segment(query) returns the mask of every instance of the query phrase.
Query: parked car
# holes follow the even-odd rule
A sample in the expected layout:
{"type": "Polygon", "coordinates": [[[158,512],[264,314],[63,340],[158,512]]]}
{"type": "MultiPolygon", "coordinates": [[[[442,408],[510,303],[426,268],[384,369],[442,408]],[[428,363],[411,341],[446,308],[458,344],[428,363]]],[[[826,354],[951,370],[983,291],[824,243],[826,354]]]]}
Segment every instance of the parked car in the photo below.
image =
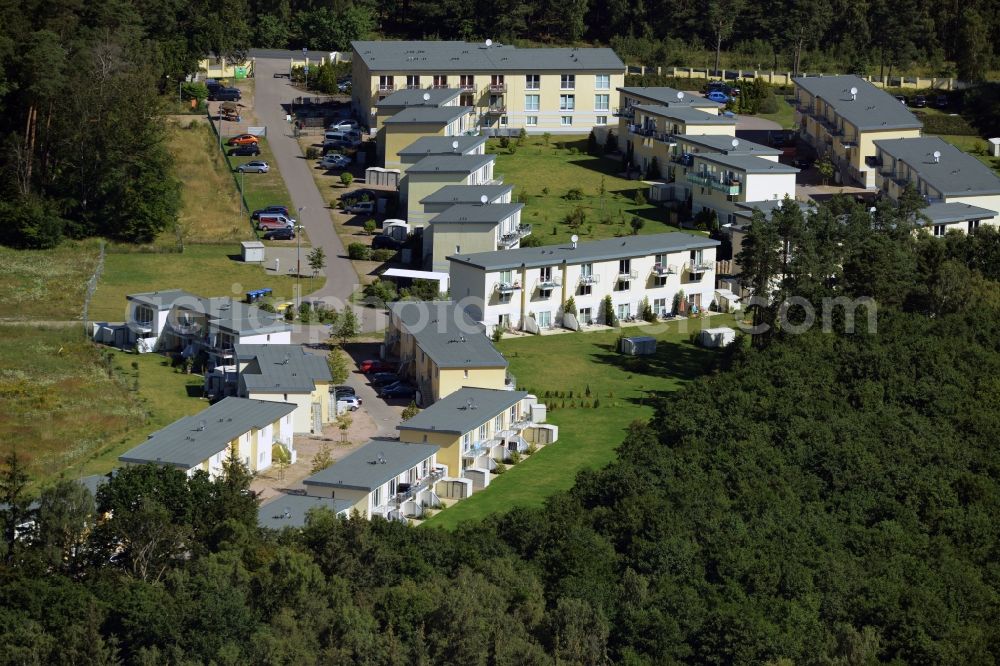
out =
{"type": "Polygon", "coordinates": [[[728,96],[733,97],[739,96],[740,92],[740,89],[729,84],[723,81],[711,81],[704,87],[703,92],[707,94],[714,91],[722,92],[728,96]]]}
{"type": "Polygon", "coordinates": [[[243,134],[231,138],[227,141],[227,145],[232,146],[237,146],[251,144],[256,145],[260,142],[257,136],[250,134],[243,134]]]}
{"type": "Polygon", "coordinates": [[[376,197],[376,193],[374,190],[366,189],[359,189],[341,195],[340,199],[344,202],[345,205],[366,199],[373,201],[376,197]]]}
{"type": "Polygon", "coordinates": [[[258,160],[254,160],[238,166],[236,170],[245,173],[267,173],[269,170],[269,166],[267,162],[258,160]]]}
{"type": "Polygon", "coordinates": [[[263,240],[293,240],[295,237],[295,233],[294,228],[286,227],[279,229],[272,229],[263,234],[263,240]]]}
{"type": "Polygon", "coordinates": [[[331,124],[327,129],[334,131],[339,131],[358,130],[360,126],[358,122],[351,119],[341,120],[331,124]]]}
{"type": "Polygon", "coordinates": [[[294,228],[296,220],[280,214],[262,214],[258,219],[258,228],[263,229],[270,230],[294,228]]]}
{"type": "Polygon", "coordinates": [[[373,237],[371,244],[372,249],[384,249],[397,250],[402,246],[401,242],[387,235],[380,234],[373,237]]]}
{"type": "Polygon", "coordinates": [[[252,212],[251,219],[256,220],[263,214],[274,214],[283,215],[290,218],[290,214],[289,210],[286,206],[276,205],[270,205],[252,212]]]}
{"type": "Polygon", "coordinates": [[[907,103],[907,98],[903,95],[897,95],[894,97],[904,105],[908,104],[907,103]]]}
{"type": "Polygon", "coordinates": [[[925,108],[927,105],[927,100],[926,96],[922,95],[916,95],[911,99],[910,105],[915,108],[925,108]]]}
{"type": "Polygon", "coordinates": [[[209,91],[208,100],[211,101],[237,101],[241,100],[241,91],[236,88],[230,88],[220,87],[209,91]]]}
{"type": "Polygon", "coordinates": [[[352,159],[342,154],[336,153],[333,153],[323,156],[319,163],[320,167],[328,169],[341,168],[345,168],[350,165],[352,159]]]}
{"type": "Polygon", "coordinates": [[[389,372],[395,369],[393,365],[381,360],[368,359],[363,361],[358,365],[361,372],[366,374],[384,372],[389,372]]]}
{"type": "Polygon", "coordinates": [[[371,376],[370,384],[374,387],[386,386],[397,383],[401,381],[399,375],[393,372],[376,372],[371,376]]]}
{"type": "Polygon", "coordinates": [[[398,398],[411,399],[415,397],[416,391],[415,387],[398,381],[397,383],[382,387],[378,394],[381,398],[385,399],[398,398]]]}
{"type": "Polygon", "coordinates": [[[343,410],[351,411],[355,411],[361,407],[362,400],[356,396],[346,396],[342,397],[338,397],[336,403],[338,413],[343,410]]]}
{"type": "Polygon", "coordinates": [[[257,143],[248,143],[241,145],[237,145],[229,150],[229,156],[256,156],[260,155],[260,149],[257,143]]]}
{"type": "Polygon", "coordinates": [[[725,104],[729,102],[730,98],[727,94],[719,90],[713,90],[706,94],[705,97],[710,100],[716,102],[725,104]]]}
{"type": "Polygon", "coordinates": [[[347,205],[344,211],[351,214],[373,214],[375,209],[375,205],[374,201],[360,201],[347,205]]]}
{"type": "Polygon", "coordinates": [[[348,385],[337,385],[329,387],[329,391],[338,395],[342,395],[351,396],[356,395],[356,390],[352,387],[348,385]]]}
{"type": "Polygon", "coordinates": [[[949,97],[945,94],[940,94],[936,96],[934,104],[935,108],[941,109],[945,109],[950,106],[950,102],[949,97]]]}

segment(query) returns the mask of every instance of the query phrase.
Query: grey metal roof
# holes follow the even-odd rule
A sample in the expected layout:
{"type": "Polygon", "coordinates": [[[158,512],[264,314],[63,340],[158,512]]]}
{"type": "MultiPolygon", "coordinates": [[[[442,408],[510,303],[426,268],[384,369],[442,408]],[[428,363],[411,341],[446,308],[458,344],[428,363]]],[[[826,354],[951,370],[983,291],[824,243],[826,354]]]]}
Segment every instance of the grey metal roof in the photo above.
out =
{"type": "Polygon", "coordinates": [[[405,89],[392,93],[376,103],[375,107],[381,109],[389,107],[407,107],[411,106],[424,107],[436,107],[445,105],[461,96],[460,89],[448,89],[435,88],[433,89],[405,89]]]}
{"type": "Polygon", "coordinates": [[[481,202],[481,197],[486,195],[490,203],[513,190],[513,185],[447,185],[420,200],[420,204],[432,204],[451,203],[455,204],[466,203],[476,203],[481,202]]]}
{"type": "Polygon", "coordinates": [[[465,154],[486,143],[487,139],[486,135],[480,136],[463,136],[450,137],[434,136],[421,137],[403,149],[398,151],[398,155],[403,156],[420,156],[465,154]],[[457,148],[453,147],[454,142],[458,144],[457,148]]]}
{"type": "Polygon", "coordinates": [[[412,430],[454,433],[460,435],[467,433],[504,412],[528,395],[527,391],[511,391],[507,390],[464,387],[439,400],[410,419],[397,426],[397,430],[412,430]]]}
{"type": "Polygon", "coordinates": [[[719,125],[735,125],[736,121],[735,117],[728,117],[709,113],[690,106],[637,105],[633,109],[657,116],[678,120],[686,124],[719,125]]]}
{"type": "Polygon", "coordinates": [[[284,494],[259,507],[258,514],[258,527],[280,530],[287,527],[296,528],[301,528],[305,526],[308,512],[312,509],[326,509],[336,514],[347,514],[353,506],[352,501],[305,495],[284,494]]]}
{"type": "Polygon", "coordinates": [[[670,106],[691,106],[697,108],[719,108],[725,105],[711,100],[699,94],[693,94],[670,87],[618,87],[617,91],[630,95],[647,99],[656,104],[670,106]],[[683,98],[678,99],[677,94],[683,91],[683,98]]]}
{"type": "Polygon", "coordinates": [[[507,367],[508,362],[496,349],[486,336],[484,327],[470,318],[458,305],[450,301],[400,301],[389,305],[391,316],[398,319],[414,337],[417,344],[439,368],[507,367]]]}
{"type": "Polygon", "coordinates": [[[729,169],[733,169],[748,173],[757,174],[797,174],[799,169],[782,163],[769,160],[759,156],[743,154],[698,153],[693,155],[695,160],[707,161],[729,169]]]}
{"type": "Polygon", "coordinates": [[[735,137],[724,135],[684,134],[676,136],[678,140],[712,151],[727,154],[744,154],[778,156],[782,155],[782,150],[742,139],[737,139],[738,145],[734,147],[732,143],[735,137]]]}
{"type": "Polygon", "coordinates": [[[180,419],[153,434],[144,442],[119,457],[120,462],[131,463],[149,463],[169,465],[185,469],[190,469],[226,449],[231,441],[254,428],[261,428],[292,412],[296,406],[288,403],[246,399],[237,397],[228,397],[197,414],[180,419]]]}
{"type": "Polygon", "coordinates": [[[440,447],[429,444],[408,444],[394,441],[372,440],[346,457],[327,468],[303,480],[305,486],[318,486],[371,491],[419,464],[436,453],[440,447]]]}
{"type": "Polygon", "coordinates": [[[862,131],[922,128],[922,122],[895,98],[866,81],[854,75],[840,75],[836,76],[804,77],[793,78],[794,83],[815,97],[821,98],[834,109],[836,113],[862,131]],[[858,88],[856,99],[852,99],[850,92],[851,88],[858,88]]]}
{"type": "Polygon", "coordinates": [[[127,300],[133,301],[147,305],[161,311],[170,309],[177,300],[189,300],[193,302],[201,300],[201,298],[183,290],[176,289],[166,290],[149,292],[145,292],[127,295],[127,300]]]}
{"type": "Polygon", "coordinates": [[[473,112],[473,108],[464,106],[449,106],[433,107],[423,106],[421,107],[407,107],[383,121],[384,125],[411,124],[447,124],[473,112]]]}
{"type": "MultiPolygon", "coordinates": [[[[737,209],[734,213],[734,215],[747,221],[751,220],[754,209],[759,210],[767,217],[770,217],[776,209],[780,207],[784,202],[784,200],[763,200],[765,201],[743,202],[736,202],[737,209]]],[[[804,214],[810,212],[815,204],[792,200],[804,214]]]]}
{"type": "Polygon", "coordinates": [[[446,224],[487,224],[496,225],[523,209],[524,203],[512,203],[484,204],[458,204],[450,207],[430,220],[429,224],[441,223],[446,224]]]}
{"type": "Polygon", "coordinates": [[[238,363],[248,362],[247,366],[240,374],[240,385],[248,391],[256,393],[308,393],[313,391],[317,381],[331,381],[331,374],[325,358],[305,351],[301,345],[284,344],[266,345],[253,345],[237,344],[234,348],[236,358],[238,363]]]}
{"type": "Polygon", "coordinates": [[[875,145],[881,152],[904,162],[919,174],[920,179],[945,196],[967,196],[1000,194],[1000,180],[991,169],[977,159],[938,137],[929,136],[925,137],[874,141],[875,145]],[[941,153],[940,160],[935,164],[933,154],[936,150],[941,153]]]}
{"type": "Polygon", "coordinates": [[[486,165],[495,161],[495,155],[486,154],[484,155],[458,155],[430,156],[420,160],[407,169],[407,176],[422,173],[454,173],[469,174],[474,172],[486,165]]]}
{"type": "Polygon", "coordinates": [[[919,211],[928,218],[931,224],[947,224],[975,220],[989,219],[998,215],[998,211],[992,210],[963,203],[954,202],[950,203],[933,203],[919,211]]]}
{"type": "Polygon", "coordinates": [[[638,235],[579,243],[575,249],[569,244],[513,249],[500,252],[487,252],[465,255],[447,256],[447,260],[480,268],[487,271],[505,270],[523,267],[528,268],[557,265],[562,263],[577,264],[646,256],[654,254],[717,247],[721,242],[706,237],[678,232],[660,234],[638,235]]]}
{"type": "Polygon", "coordinates": [[[352,45],[356,57],[360,58],[372,72],[453,72],[460,73],[519,71],[529,72],[546,71],[575,72],[580,71],[623,72],[626,66],[611,48],[518,48],[508,45],[494,44],[488,47],[484,44],[458,41],[353,41],[352,45]]]}

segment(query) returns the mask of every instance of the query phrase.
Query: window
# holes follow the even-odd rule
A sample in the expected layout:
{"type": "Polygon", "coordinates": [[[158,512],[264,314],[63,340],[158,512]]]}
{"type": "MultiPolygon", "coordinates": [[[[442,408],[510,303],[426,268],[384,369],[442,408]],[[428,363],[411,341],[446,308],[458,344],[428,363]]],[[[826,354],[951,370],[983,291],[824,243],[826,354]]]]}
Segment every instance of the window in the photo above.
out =
{"type": "Polygon", "coordinates": [[[560,95],[560,110],[568,110],[570,111],[575,110],[575,95],[560,95]]]}
{"type": "Polygon", "coordinates": [[[551,311],[544,311],[536,313],[536,318],[539,328],[551,328],[551,311]]]}
{"type": "Polygon", "coordinates": [[[540,75],[536,74],[526,74],[525,89],[528,90],[540,90],[540,75]]]}
{"type": "Polygon", "coordinates": [[[463,452],[467,452],[471,447],[471,433],[466,433],[463,437],[463,452]]]}
{"type": "Polygon", "coordinates": [[[499,126],[502,127],[507,127],[508,125],[508,116],[504,115],[499,117],[499,126]]]}
{"type": "Polygon", "coordinates": [[[474,101],[474,94],[462,94],[460,97],[460,106],[470,107],[475,106],[474,101]]]}
{"type": "Polygon", "coordinates": [[[420,75],[407,75],[406,79],[407,81],[407,89],[415,89],[420,87],[420,75]]]}
{"type": "Polygon", "coordinates": [[[455,252],[456,254],[461,253],[461,247],[460,245],[456,245],[455,248],[455,252]]]}
{"type": "Polygon", "coordinates": [[[512,284],[512,270],[506,270],[499,273],[499,282],[506,284],[512,284]]]}
{"type": "Polygon", "coordinates": [[[494,431],[497,432],[503,430],[503,414],[500,414],[495,417],[494,422],[494,431]]]}
{"type": "Polygon", "coordinates": [[[469,378],[469,371],[468,369],[464,369],[464,378],[469,378]]]}
{"type": "Polygon", "coordinates": [[[972,233],[978,229],[980,224],[980,220],[969,220],[968,223],[968,227],[967,229],[968,233],[972,233]]]}
{"type": "Polygon", "coordinates": [[[447,88],[448,84],[448,77],[445,75],[433,75],[433,86],[436,88],[447,88]]]}
{"type": "Polygon", "coordinates": [[[623,259],[619,261],[619,273],[623,275],[628,275],[631,271],[631,266],[630,259],[623,259]]]}
{"type": "Polygon", "coordinates": [[[607,116],[603,115],[598,115],[600,116],[596,116],[595,123],[596,125],[600,126],[607,125],[607,116]]]}
{"type": "Polygon", "coordinates": [[[484,424],[479,427],[478,438],[479,436],[479,441],[483,441],[487,439],[488,433],[488,425],[484,424]]]}
{"type": "Polygon", "coordinates": [[[569,74],[562,74],[560,84],[560,89],[565,90],[571,90],[575,89],[575,75],[569,74]]]}
{"type": "Polygon", "coordinates": [[[578,312],[578,319],[581,324],[592,324],[592,313],[591,308],[587,308],[580,308],[578,312]]]}
{"type": "Polygon", "coordinates": [[[378,507],[381,503],[381,492],[382,488],[380,487],[374,490],[371,496],[372,498],[372,503],[373,507],[378,507]]]}
{"type": "Polygon", "coordinates": [[[463,90],[474,90],[475,87],[474,82],[474,75],[460,75],[460,88],[463,90]]]}
{"type": "Polygon", "coordinates": [[[525,95],[525,111],[538,111],[540,107],[540,95],[534,94],[525,95]]]}
{"type": "Polygon", "coordinates": [[[614,291],[628,291],[630,288],[630,281],[627,279],[620,279],[615,282],[616,283],[614,291]]]}
{"type": "Polygon", "coordinates": [[[627,304],[619,304],[617,307],[617,316],[619,320],[624,320],[630,318],[630,305],[626,303],[627,304]]]}
{"type": "Polygon", "coordinates": [[[658,316],[663,316],[668,314],[667,303],[667,298],[659,298],[653,300],[653,312],[658,316]]]}
{"type": "Polygon", "coordinates": [[[946,225],[934,225],[933,230],[933,236],[944,236],[946,232],[946,225]]]}
{"type": "Polygon", "coordinates": [[[538,122],[538,117],[536,116],[530,115],[525,117],[525,126],[537,126],[538,122]]]}
{"type": "Polygon", "coordinates": [[[552,278],[552,267],[550,266],[540,268],[540,276],[539,278],[541,282],[551,282],[552,278]]]}
{"type": "Polygon", "coordinates": [[[510,326],[510,318],[509,314],[500,314],[498,317],[498,327],[502,329],[508,329],[510,326]]]}
{"type": "Polygon", "coordinates": [[[392,90],[394,87],[394,76],[379,76],[379,90],[392,90]]]}
{"type": "Polygon", "coordinates": [[[592,286],[589,284],[581,284],[578,289],[577,293],[582,296],[587,295],[592,295],[592,286]]]}
{"type": "Polygon", "coordinates": [[[561,116],[561,125],[564,126],[568,126],[572,125],[572,116],[561,116]]]}
{"type": "Polygon", "coordinates": [[[599,74],[595,76],[595,90],[610,90],[610,75],[606,74],[599,74]]]}
{"type": "Polygon", "coordinates": [[[152,323],[154,317],[152,308],[145,306],[137,306],[134,311],[134,319],[138,324],[148,325],[152,323]]]}
{"type": "Polygon", "coordinates": [[[609,110],[610,95],[606,94],[596,94],[595,97],[595,104],[594,108],[598,111],[605,111],[609,110]]]}

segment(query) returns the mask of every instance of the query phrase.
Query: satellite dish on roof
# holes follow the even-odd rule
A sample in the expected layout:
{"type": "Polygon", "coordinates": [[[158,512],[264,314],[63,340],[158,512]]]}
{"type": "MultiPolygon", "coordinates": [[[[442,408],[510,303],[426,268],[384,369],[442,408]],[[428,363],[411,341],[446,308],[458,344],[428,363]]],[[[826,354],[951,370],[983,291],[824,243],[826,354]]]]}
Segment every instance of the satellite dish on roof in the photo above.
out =
{"type": "Polygon", "coordinates": [[[424,101],[429,101],[430,99],[430,94],[426,92],[422,96],[424,101]]]}
{"type": "Polygon", "coordinates": [[[480,197],[480,202],[485,205],[488,201],[488,197],[485,194],[480,197]]]}
{"type": "Polygon", "coordinates": [[[684,98],[684,94],[682,91],[678,91],[676,95],[676,97],[678,100],[682,100],[684,98]]]}
{"type": "Polygon", "coordinates": [[[456,140],[454,140],[451,145],[453,149],[457,150],[459,147],[459,142],[456,140]]]}
{"type": "Polygon", "coordinates": [[[740,142],[739,141],[738,139],[734,138],[731,142],[732,147],[734,148],[738,147],[740,142]]]}
{"type": "Polygon", "coordinates": [[[573,245],[574,250],[575,249],[577,245],[577,243],[579,239],[578,235],[574,234],[573,234],[570,239],[573,245]]]}
{"type": "Polygon", "coordinates": [[[492,39],[486,39],[485,41],[485,45],[488,47],[492,46],[493,44],[493,43],[492,39]]]}
{"type": "Polygon", "coordinates": [[[852,101],[856,99],[858,91],[858,87],[852,87],[850,90],[851,98],[852,96],[852,101]]]}
{"type": "Polygon", "coordinates": [[[937,163],[940,161],[941,156],[941,152],[937,150],[936,149],[933,153],[934,162],[937,163]]]}

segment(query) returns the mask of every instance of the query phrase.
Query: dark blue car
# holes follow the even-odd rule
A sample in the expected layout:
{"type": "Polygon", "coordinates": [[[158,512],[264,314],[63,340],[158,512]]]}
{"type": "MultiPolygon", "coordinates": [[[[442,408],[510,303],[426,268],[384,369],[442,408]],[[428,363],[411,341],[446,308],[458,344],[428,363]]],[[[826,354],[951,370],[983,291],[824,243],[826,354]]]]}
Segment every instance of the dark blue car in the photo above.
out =
{"type": "Polygon", "coordinates": [[[730,97],[723,92],[719,90],[713,90],[705,95],[706,98],[712,101],[725,104],[729,101],[730,97]]]}
{"type": "Polygon", "coordinates": [[[398,382],[382,388],[379,392],[379,396],[382,398],[406,398],[411,399],[415,397],[416,391],[415,387],[401,382],[398,382]]]}

